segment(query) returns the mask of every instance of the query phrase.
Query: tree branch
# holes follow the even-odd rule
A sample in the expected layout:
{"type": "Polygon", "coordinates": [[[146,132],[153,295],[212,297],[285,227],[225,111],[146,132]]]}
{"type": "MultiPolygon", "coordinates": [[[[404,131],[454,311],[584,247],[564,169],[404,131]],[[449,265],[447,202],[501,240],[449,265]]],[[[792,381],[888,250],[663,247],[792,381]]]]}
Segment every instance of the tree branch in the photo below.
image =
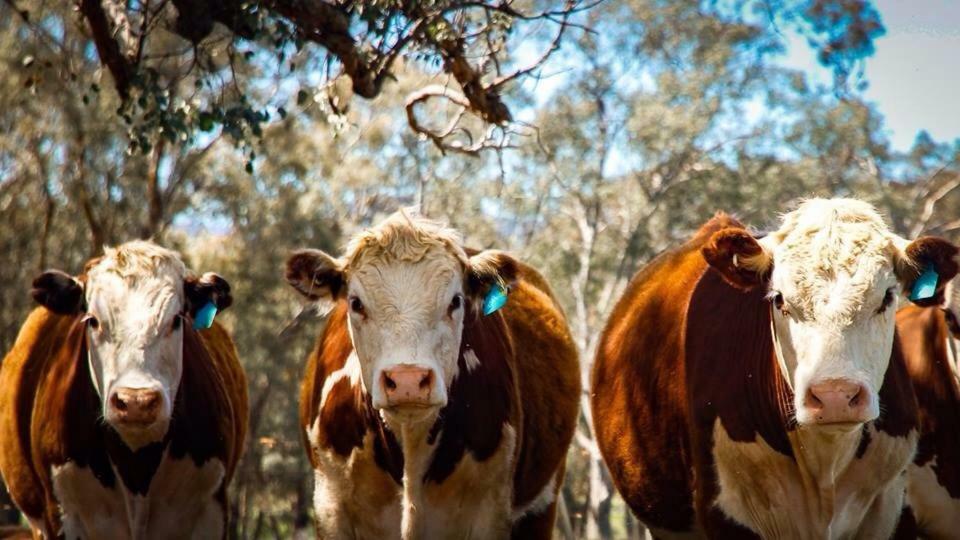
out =
{"type": "Polygon", "coordinates": [[[106,14],[99,0],[80,0],[79,9],[89,25],[92,33],[92,37],[101,61],[109,70],[113,76],[115,86],[121,99],[126,100],[129,96],[133,70],[125,55],[121,51],[120,46],[115,39],[106,14]]]}

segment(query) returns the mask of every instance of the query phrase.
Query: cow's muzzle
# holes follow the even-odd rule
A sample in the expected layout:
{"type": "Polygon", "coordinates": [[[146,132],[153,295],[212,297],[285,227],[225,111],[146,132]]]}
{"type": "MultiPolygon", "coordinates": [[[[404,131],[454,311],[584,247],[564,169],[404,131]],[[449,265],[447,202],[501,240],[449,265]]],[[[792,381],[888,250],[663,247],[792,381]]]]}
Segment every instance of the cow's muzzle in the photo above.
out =
{"type": "Polygon", "coordinates": [[[429,407],[433,405],[432,399],[436,378],[434,370],[420,365],[400,364],[383,370],[380,377],[380,385],[386,399],[386,407],[429,407]]]}
{"type": "Polygon", "coordinates": [[[809,387],[804,398],[803,405],[806,414],[814,424],[854,424],[866,422],[871,420],[871,400],[869,390],[862,384],[846,379],[828,379],[816,382],[809,387]]]}
{"type": "Polygon", "coordinates": [[[138,427],[148,427],[157,422],[161,413],[163,402],[163,396],[159,390],[146,388],[118,388],[110,395],[108,410],[109,419],[114,423],[121,426],[138,427]]]}

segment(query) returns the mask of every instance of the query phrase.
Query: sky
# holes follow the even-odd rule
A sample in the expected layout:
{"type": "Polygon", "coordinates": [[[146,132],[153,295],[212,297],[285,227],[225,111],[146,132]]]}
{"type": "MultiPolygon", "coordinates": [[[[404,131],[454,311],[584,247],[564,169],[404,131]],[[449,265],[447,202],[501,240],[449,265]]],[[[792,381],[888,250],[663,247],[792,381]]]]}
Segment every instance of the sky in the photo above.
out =
{"type": "MultiPolygon", "coordinates": [[[[887,133],[893,147],[898,150],[909,150],[919,130],[927,130],[935,140],[945,142],[960,139],[960,0],[874,0],[886,28],[886,34],[875,41],[876,52],[866,63],[866,79],[869,85],[862,96],[875,103],[884,116],[887,133]]],[[[800,36],[791,35],[787,37],[788,49],[781,61],[782,65],[806,71],[815,81],[830,82],[830,72],[818,65],[813,51],[800,36]]]]}

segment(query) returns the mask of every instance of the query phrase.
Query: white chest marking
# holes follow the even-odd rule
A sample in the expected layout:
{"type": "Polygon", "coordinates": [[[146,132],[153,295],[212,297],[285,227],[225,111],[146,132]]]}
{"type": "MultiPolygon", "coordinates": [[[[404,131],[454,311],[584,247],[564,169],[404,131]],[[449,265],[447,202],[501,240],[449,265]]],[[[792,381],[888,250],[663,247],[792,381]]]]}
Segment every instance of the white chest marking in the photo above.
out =
{"type": "Polygon", "coordinates": [[[871,442],[862,458],[851,459],[856,447],[821,452],[801,448],[796,432],[791,432],[790,437],[796,460],[775,451],[759,435],[754,442],[736,442],[730,439],[718,418],[714,427],[714,454],[720,490],[715,503],[729,517],[766,538],[831,539],[852,537],[889,537],[895,528],[903,502],[904,472],[912,456],[917,433],[904,437],[891,437],[870,428],[871,442]],[[817,458],[832,454],[843,456],[850,453],[850,460],[842,459],[835,463],[816,463],[817,458]]]}
{"type": "Polygon", "coordinates": [[[919,527],[924,534],[933,538],[951,538],[956,536],[960,530],[960,500],[952,498],[946,488],[939,483],[934,470],[936,459],[921,467],[910,465],[908,472],[907,498],[917,520],[919,527]]]}
{"type": "Polygon", "coordinates": [[[223,481],[224,469],[222,462],[213,458],[197,468],[191,458],[175,460],[165,455],[153,478],[147,496],[133,495],[124,486],[118,475],[115,484],[111,489],[100,483],[88,468],[69,463],[52,468],[53,489],[61,508],[64,533],[67,538],[95,539],[100,538],[122,539],[201,538],[221,538],[223,534],[224,509],[214,498],[223,481]]]}

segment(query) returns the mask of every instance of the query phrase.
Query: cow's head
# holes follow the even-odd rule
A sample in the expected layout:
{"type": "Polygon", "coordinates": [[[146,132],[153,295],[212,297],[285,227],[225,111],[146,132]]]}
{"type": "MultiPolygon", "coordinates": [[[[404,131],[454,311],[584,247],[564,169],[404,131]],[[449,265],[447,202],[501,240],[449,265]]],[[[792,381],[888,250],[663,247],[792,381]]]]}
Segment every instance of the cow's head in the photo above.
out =
{"type": "Polygon", "coordinates": [[[462,332],[466,318],[475,316],[483,296],[495,283],[509,285],[516,275],[516,261],[501,252],[485,251],[472,256],[466,254],[455,231],[407,211],[394,214],[375,228],[364,231],[352,239],[343,257],[335,258],[318,250],[301,250],[292,254],[286,264],[285,278],[300,293],[312,301],[343,300],[348,304],[348,327],[361,369],[361,380],[375,407],[393,422],[416,422],[430,420],[447,402],[449,387],[457,375],[462,332]]]}
{"type": "Polygon", "coordinates": [[[60,271],[47,271],[34,280],[32,293],[37,302],[57,313],[73,315],[84,314],[87,336],[89,366],[93,383],[103,403],[103,418],[133,450],[162,439],[167,431],[182,372],[184,325],[189,325],[199,309],[212,300],[220,311],[232,303],[228,283],[216,274],[208,273],[199,278],[190,275],[176,253],[144,241],[133,241],[114,248],[106,248],[104,256],[90,261],[82,275],[76,278],[60,271]]]}
{"type": "Polygon", "coordinates": [[[785,215],[780,229],[760,239],[739,228],[726,228],[715,233],[702,251],[708,263],[732,285],[745,290],[764,286],[771,303],[775,344],[783,373],[794,390],[796,419],[800,425],[829,425],[849,430],[880,416],[879,392],[891,356],[896,308],[901,291],[909,293],[921,272],[930,267],[940,275],[935,294],[919,302],[928,305],[942,303],[944,286],[957,274],[956,247],[940,238],[923,237],[911,242],[892,234],[872,205],[849,199],[812,199],[785,215]]]}

